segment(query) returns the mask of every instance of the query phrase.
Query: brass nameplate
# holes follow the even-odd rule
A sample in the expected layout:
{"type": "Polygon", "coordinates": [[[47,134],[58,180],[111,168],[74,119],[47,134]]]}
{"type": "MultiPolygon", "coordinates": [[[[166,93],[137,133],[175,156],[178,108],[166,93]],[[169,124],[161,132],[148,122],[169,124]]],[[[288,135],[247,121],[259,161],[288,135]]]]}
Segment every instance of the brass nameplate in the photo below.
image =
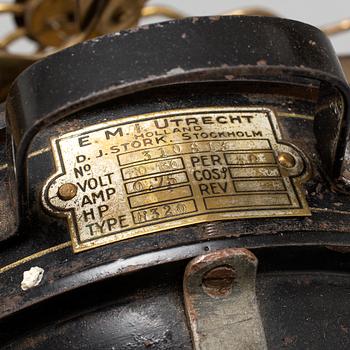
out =
{"type": "Polygon", "coordinates": [[[57,172],[44,186],[42,199],[45,207],[57,215],[67,217],[75,253],[77,252],[129,238],[202,222],[267,217],[302,216],[311,215],[300,184],[307,178],[307,163],[299,150],[292,146],[281,142],[282,138],[273,112],[265,108],[202,108],[162,112],[125,118],[103,123],[72,132],[52,140],[52,146],[57,172]]]}

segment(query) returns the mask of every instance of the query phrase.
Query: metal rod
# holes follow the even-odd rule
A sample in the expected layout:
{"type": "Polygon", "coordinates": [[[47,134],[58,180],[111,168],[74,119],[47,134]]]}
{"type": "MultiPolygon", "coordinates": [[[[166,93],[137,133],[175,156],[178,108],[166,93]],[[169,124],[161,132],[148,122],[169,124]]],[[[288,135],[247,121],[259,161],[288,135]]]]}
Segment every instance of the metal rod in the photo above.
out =
{"type": "Polygon", "coordinates": [[[345,19],[333,24],[326,26],[321,27],[321,28],[325,34],[329,36],[347,31],[349,31],[350,29],[350,19],[345,19]]]}
{"type": "Polygon", "coordinates": [[[275,17],[279,17],[277,14],[269,10],[263,8],[257,7],[253,7],[249,8],[246,8],[229,11],[224,13],[223,15],[233,15],[252,16],[260,16],[275,17]]]}
{"type": "Polygon", "coordinates": [[[17,15],[20,14],[24,13],[24,6],[23,4],[15,3],[11,4],[11,3],[8,4],[4,3],[0,3],[0,13],[13,13],[17,15]]]}
{"type": "Polygon", "coordinates": [[[167,7],[163,6],[147,6],[142,9],[141,15],[142,17],[161,16],[173,19],[180,19],[185,17],[185,15],[177,11],[167,7]]]}

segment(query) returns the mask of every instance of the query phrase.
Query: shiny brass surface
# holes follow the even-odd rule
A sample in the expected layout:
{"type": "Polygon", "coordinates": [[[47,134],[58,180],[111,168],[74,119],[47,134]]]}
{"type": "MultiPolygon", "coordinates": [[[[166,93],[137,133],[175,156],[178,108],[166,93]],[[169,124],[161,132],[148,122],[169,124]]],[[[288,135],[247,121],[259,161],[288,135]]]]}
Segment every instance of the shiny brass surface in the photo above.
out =
{"type": "Polygon", "coordinates": [[[180,19],[186,17],[185,15],[178,11],[165,6],[147,6],[142,9],[141,13],[142,17],[145,17],[160,16],[172,19],[180,19]]]}
{"type": "Polygon", "coordinates": [[[100,34],[115,32],[128,28],[132,27],[137,25],[141,16],[142,9],[146,1],[147,0],[112,0],[114,1],[109,1],[105,9],[101,14],[97,28],[97,32],[100,34]]]}
{"type": "Polygon", "coordinates": [[[349,19],[345,19],[331,25],[321,27],[322,30],[328,35],[332,35],[344,32],[350,30],[350,19],[348,18],[349,19]]]}
{"type": "MultiPolygon", "coordinates": [[[[23,65],[23,60],[31,63],[49,54],[91,38],[108,33],[122,30],[136,25],[142,15],[141,12],[146,0],[86,0],[82,1],[72,0],[24,0],[23,3],[0,4],[0,13],[12,13],[18,20],[20,26],[0,39],[0,76],[6,76],[0,80],[0,101],[5,99],[9,85],[27,65],[23,65]],[[37,52],[16,56],[8,51],[9,46],[17,40],[23,38],[28,38],[37,43],[37,52]],[[12,69],[8,72],[8,65],[11,65],[12,69]],[[6,79],[6,83],[1,82],[6,79]]],[[[148,12],[148,16],[157,15],[157,7],[148,12]]]]}
{"type": "Polygon", "coordinates": [[[280,165],[286,168],[292,168],[294,167],[296,163],[295,159],[291,154],[286,152],[283,152],[278,155],[278,161],[280,165]]]}
{"type": "Polygon", "coordinates": [[[37,259],[41,257],[55,252],[69,247],[71,246],[71,241],[67,241],[67,242],[62,243],[43,250],[36,252],[35,253],[15,261],[7,265],[3,266],[0,267],[0,274],[4,273],[8,271],[24,264],[30,261],[37,259]]]}
{"type": "Polygon", "coordinates": [[[267,9],[258,7],[249,7],[247,8],[233,10],[225,13],[223,14],[228,15],[232,15],[251,16],[262,16],[275,17],[279,17],[276,13],[267,9]]]}
{"type": "MultiPolygon", "coordinates": [[[[138,23],[145,0],[87,0],[83,1],[69,0],[27,0],[20,4],[0,4],[0,12],[9,12],[14,14],[23,22],[23,26],[19,27],[16,31],[16,36],[12,33],[0,41],[2,49],[19,37],[26,36],[38,43],[38,47],[41,52],[43,48],[48,48],[47,54],[52,52],[51,48],[63,48],[96,36],[132,27],[138,23]]],[[[157,13],[157,8],[153,10],[157,13]]]]}
{"type": "Polygon", "coordinates": [[[42,200],[45,208],[53,214],[67,218],[72,239],[73,250],[77,252],[137,236],[202,222],[265,217],[304,216],[310,213],[300,184],[308,177],[307,161],[298,149],[280,142],[282,139],[275,116],[271,110],[263,108],[222,108],[218,107],[171,111],[125,118],[99,124],[69,133],[52,140],[52,145],[57,173],[49,178],[43,189],[42,200]]]}
{"type": "Polygon", "coordinates": [[[38,0],[29,2],[25,16],[25,21],[29,36],[39,43],[43,47],[49,46],[58,47],[64,43],[71,36],[81,31],[77,24],[76,15],[76,4],[74,0],[56,0],[53,2],[49,0],[38,0]]]}
{"type": "Polygon", "coordinates": [[[23,13],[25,9],[23,5],[18,3],[0,3],[0,13],[12,13],[18,15],[23,13]]]}

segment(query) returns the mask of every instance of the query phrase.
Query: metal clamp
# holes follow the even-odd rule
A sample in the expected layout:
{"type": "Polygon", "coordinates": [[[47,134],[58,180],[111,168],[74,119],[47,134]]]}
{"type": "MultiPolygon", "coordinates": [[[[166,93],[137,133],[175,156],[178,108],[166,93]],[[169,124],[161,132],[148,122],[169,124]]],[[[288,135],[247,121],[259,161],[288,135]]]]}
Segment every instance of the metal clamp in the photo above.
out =
{"type": "Polygon", "coordinates": [[[249,349],[262,350],[267,349],[266,341],[255,293],[255,281],[257,265],[257,259],[252,253],[245,249],[229,248],[195,258],[187,266],[184,278],[184,293],[186,313],[190,326],[193,344],[193,348],[197,350],[223,350],[228,349],[245,350],[249,349]]]}

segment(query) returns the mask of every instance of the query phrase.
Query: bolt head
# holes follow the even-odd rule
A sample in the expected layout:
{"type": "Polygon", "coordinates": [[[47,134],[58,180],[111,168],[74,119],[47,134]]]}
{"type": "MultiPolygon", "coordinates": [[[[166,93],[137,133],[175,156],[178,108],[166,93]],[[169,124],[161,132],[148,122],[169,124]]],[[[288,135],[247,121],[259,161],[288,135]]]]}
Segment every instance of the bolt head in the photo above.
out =
{"type": "Polygon", "coordinates": [[[209,296],[214,297],[223,297],[227,296],[231,293],[233,286],[234,281],[236,274],[234,269],[230,266],[220,266],[214,268],[206,273],[203,277],[202,284],[203,289],[209,296]]]}

